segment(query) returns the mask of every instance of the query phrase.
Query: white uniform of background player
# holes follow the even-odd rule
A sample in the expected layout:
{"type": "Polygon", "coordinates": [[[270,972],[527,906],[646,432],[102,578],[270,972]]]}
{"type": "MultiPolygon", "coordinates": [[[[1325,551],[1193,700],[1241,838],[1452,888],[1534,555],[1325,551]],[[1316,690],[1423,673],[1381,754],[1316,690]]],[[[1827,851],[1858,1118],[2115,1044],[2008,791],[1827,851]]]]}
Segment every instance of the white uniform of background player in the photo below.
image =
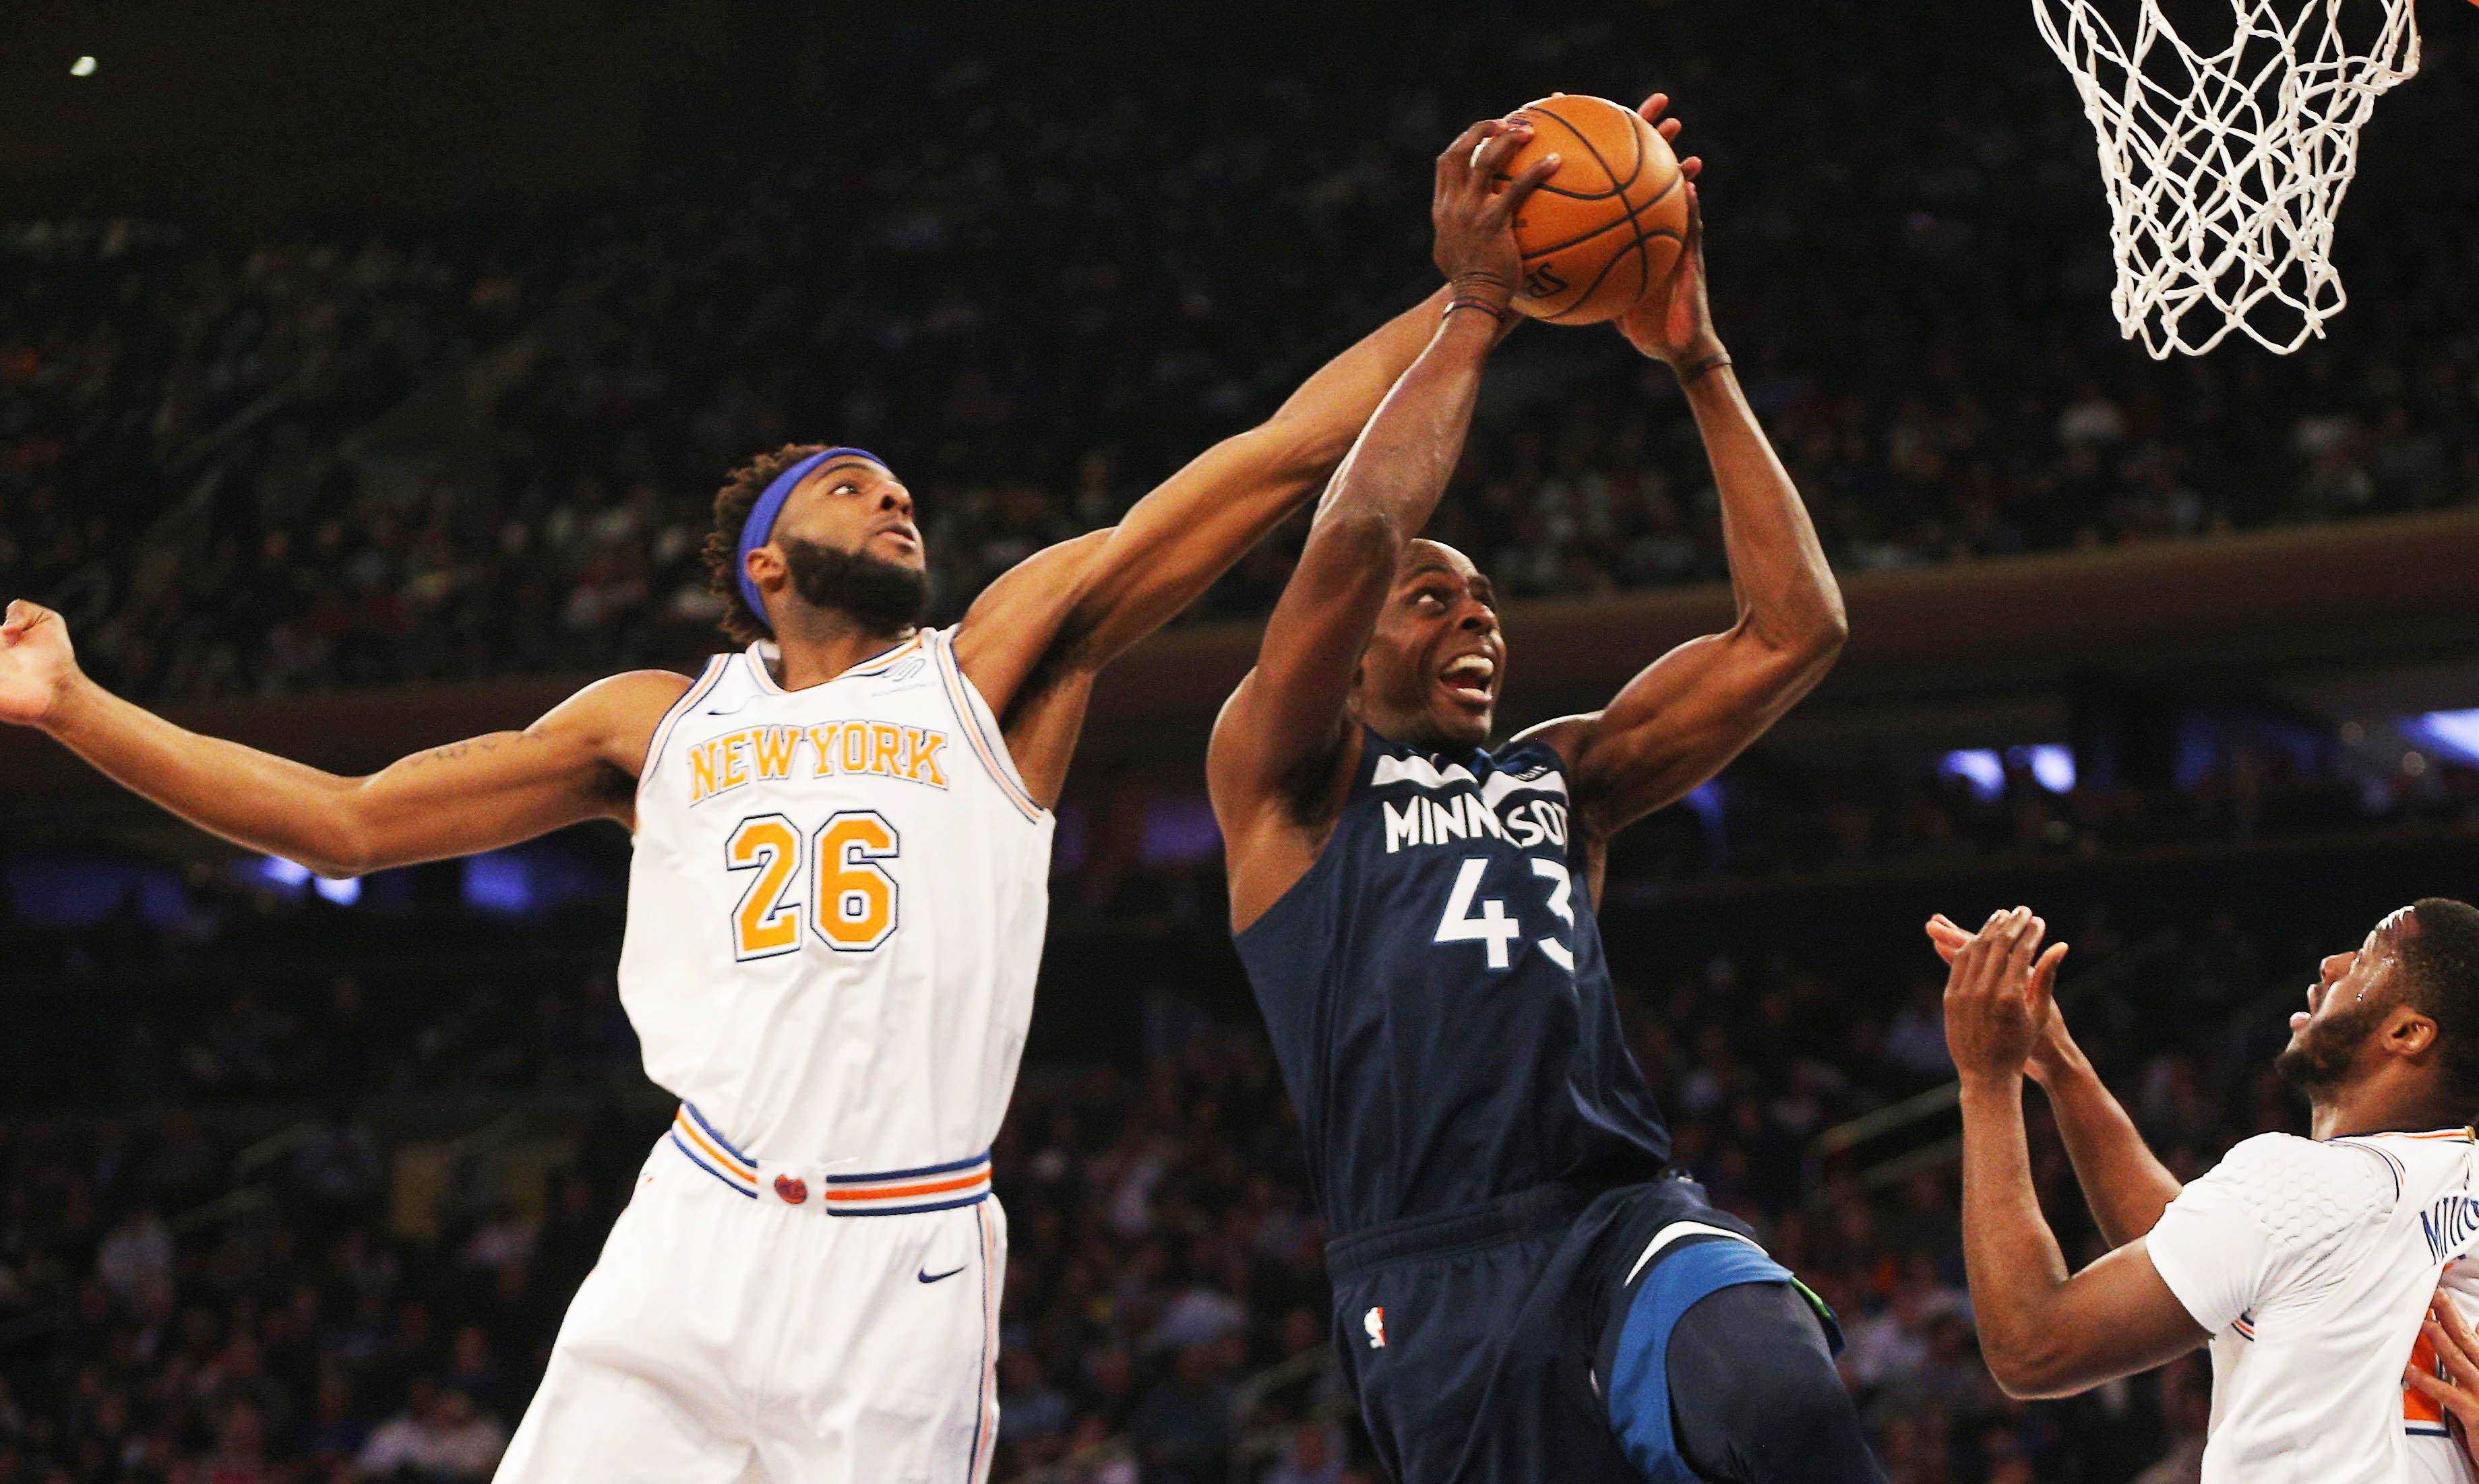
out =
{"type": "Polygon", "coordinates": [[[2456,1479],[2459,1473],[2435,1471],[2437,1444],[2406,1433],[2402,1374],[2418,1338],[2418,1323],[2447,1265],[2479,1243],[2479,1148],[2466,1129],[2418,1134],[2383,1134],[2315,1141],[2286,1135],[2263,1135],[2240,1143],[2211,1171],[2184,1188],[2146,1239],[2151,1260],[2179,1301],[2212,1337],[2213,1402],[2202,1475],[2207,1484],[2394,1484],[2406,1478],[2456,1479]]]}
{"type": "Polygon", "coordinates": [[[1007,1232],[989,1185],[988,1154],[1014,1084],[1042,945],[1053,817],[1028,797],[987,708],[956,666],[949,633],[930,630],[827,683],[786,694],[768,672],[762,647],[716,658],[660,725],[642,774],[620,990],[652,1080],[683,1101],[560,1330],[542,1387],[501,1464],[503,1481],[731,1480],[753,1465],[777,1484],[970,1484],[986,1477],[997,1411],[991,1380],[1007,1232]],[[847,1444],[821,1457],[820,1438],[847,1444]]]}

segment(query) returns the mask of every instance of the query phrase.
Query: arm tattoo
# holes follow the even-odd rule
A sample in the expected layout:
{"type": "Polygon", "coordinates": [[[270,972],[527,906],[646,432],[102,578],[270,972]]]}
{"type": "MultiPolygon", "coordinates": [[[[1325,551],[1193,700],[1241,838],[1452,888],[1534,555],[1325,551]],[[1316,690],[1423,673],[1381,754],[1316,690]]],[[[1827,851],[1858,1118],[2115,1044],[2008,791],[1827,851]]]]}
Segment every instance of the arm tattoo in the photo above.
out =
{"type": "Polygon", "coordinates": [[[529,733],[518,732],[483,736],[448,744],[413,755],[403,760],[403,766],[414,767],[456,760],[473,754],[492,752],[528,739],[529,733]]]}

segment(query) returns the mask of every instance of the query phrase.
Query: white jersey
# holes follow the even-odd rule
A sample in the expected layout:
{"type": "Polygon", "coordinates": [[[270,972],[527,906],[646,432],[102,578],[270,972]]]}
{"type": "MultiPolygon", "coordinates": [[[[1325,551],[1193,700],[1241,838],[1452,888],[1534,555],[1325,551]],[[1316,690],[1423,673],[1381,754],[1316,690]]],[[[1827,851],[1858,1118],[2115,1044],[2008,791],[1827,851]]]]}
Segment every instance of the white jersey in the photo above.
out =
{"type": "Polygon", "coordinates": [[[2205,1484],[2392,1484],[2412,1476],[2413,1458],[2428,1441],[2406,1433],[2402,1374],[2445,1266],[2479,1245],[2479,1147],[2468,1129],[2316,1140],[2268,1134],[2242,1141],[2211,1171],[2185,1187],[2146,1240],[2151,1258],[2169,1288],[2212,1339],[2213,1409],[2202,1473],[2205,1484]]]}
{"type": "Polygon", "coordinates": [[[859,1202],[900,1191],[969,1197],[986,1189],[985,1157],[1012,1093],[1045,932],[1053,818],[1024,789],[987,705],[955,663],[952,631],[929,630],[825,683],[787,693],[769,671],[770,644],[716,658],[658,725],[638,783],[636,833],[619,989],[652,1081],[685,1101],[673,1140],[728,1184],[773,1190],[796,1205],[818,1182],[879,1181],[879,1190],[841,1189],[831,1198],[859,1202]],[[969,1173],[983,1160],[977,1189],[929,1190],[969,1173]]]}

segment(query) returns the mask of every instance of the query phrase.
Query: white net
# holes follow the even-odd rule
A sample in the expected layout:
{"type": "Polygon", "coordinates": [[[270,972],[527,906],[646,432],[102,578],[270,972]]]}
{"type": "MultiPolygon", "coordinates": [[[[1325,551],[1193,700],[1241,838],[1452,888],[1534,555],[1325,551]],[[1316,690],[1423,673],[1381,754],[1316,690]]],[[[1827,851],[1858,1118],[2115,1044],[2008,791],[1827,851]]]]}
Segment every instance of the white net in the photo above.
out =
{"type": "Polygon", "coordinates": [[[2335,219],[2357,166],[2358,138],[2380,94],[2417,72],[2420,45],[2410,0],[2229,0],[2236,23],[2226,46],[2203,52],[2182,36],[2158,0],[2140,0],[2131,34],[2122,37],[2092,0],[2032,0],[2043,37],[2073,73],[2085,112],[2099,137],[2098,155],[2112,214],[2116,282],[2111,303],[2125,336],[2141,338],[2155,358],[2208,352],[2236,330],[2281,353],[2296,350],[2345,306],[2346,296],[2331,259],[2335,219]]]}

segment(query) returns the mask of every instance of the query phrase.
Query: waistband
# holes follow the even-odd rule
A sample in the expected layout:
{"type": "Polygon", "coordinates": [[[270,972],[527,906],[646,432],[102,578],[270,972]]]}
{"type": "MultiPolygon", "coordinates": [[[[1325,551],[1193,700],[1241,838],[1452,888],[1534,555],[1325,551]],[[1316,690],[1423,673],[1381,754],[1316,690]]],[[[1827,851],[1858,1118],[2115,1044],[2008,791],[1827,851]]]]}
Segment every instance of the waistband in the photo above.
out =
{"type": "Polygon", "coordinates": [[[1572,1223],[1593,1200],[1592,1192],[1571,1185],[1551,1183],[1475,1205],[1393,1221],[1357,1231],[1328,1242],[1324,1251],[1330,1281],[1337,1282],[1384,1264],[1412,1257],[1432,1256],[1453,1250],[1480,1248],[1554,1232],[1572,1223]]]}
{"type": "Polygon", "coordinates": [[[753,1158],[726,1140],[693,1106],[684,1102],[677,1113],[667,1139],[685,1158],[739,1194],[757,1202],[812,1208],[834,1216],[891,1215],[946,1210],[977,1204],[990,1195],[991,1164],[988,1151],[964,1160],[912,1168],[868,1173],[839,1172],[837,1166],[797,1166],[753,1158]]]}

